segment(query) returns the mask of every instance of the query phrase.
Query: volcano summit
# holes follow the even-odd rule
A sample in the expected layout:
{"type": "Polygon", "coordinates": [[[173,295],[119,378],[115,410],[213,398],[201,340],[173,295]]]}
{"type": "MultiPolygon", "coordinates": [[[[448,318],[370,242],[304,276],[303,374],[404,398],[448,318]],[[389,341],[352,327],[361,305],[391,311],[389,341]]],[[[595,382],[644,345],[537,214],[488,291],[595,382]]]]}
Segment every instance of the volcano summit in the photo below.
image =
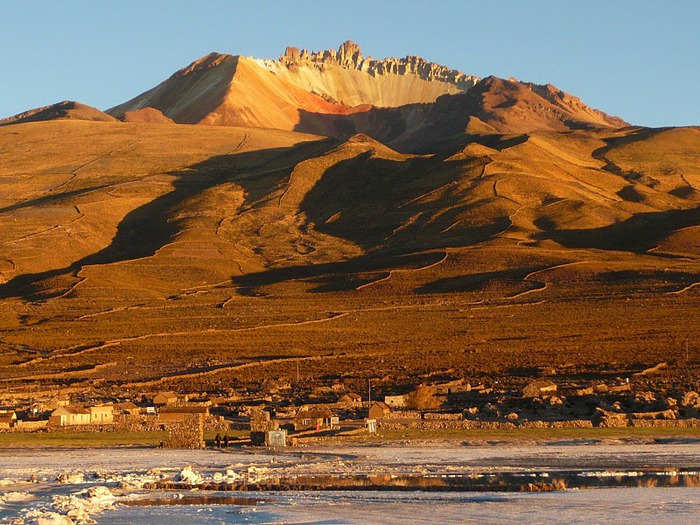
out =
{"type": "Polygon", "coordinates": [[[468,130],[510,133],[541,129],[563,130],[597,127],[621,127],[625,122],[588,107],[578,99],[549,85],[543,86],[492,77],[483,80],[411,55],[402,59],[374,60],[363,56],[357,44],[347,40],[337,51],[310,52],[289,46],[279,60],[262,60],[212,53],[177,72],[163,83],[127,102],[107,111],[120,119],[127,113],[152,107],[178,123],[272,128],[342,137],[362,133],[407,152],[451,142],[455,135],[468,130]]]}

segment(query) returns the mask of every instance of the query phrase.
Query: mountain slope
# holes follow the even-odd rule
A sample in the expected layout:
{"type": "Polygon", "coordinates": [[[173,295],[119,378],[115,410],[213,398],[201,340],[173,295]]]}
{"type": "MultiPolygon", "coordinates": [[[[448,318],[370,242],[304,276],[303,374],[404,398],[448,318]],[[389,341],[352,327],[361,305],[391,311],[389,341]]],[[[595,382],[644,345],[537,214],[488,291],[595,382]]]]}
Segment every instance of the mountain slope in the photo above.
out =
{"type": "MultiPolygon", "coordinates": [[[[440,97],[434,104],[415,104],[392,108],[373,108],[365,112],[359,112],[345,116],[326,116],[338,126],[338,120],[344,120],[346,129],[367,134],[401,151],[425,153],[466,143],[466,134],[520,134],[538,130],[563,131],[579,129],[614,129],[628,125],[624,121],[588,107],[577,98],[567,94],[549,85],[544,86],[490,77],[480,81],[465,93],[440,97]]],[[[322,117],[315,115],[308,118],[310,123],[322,117]]]]}
{"type": "Polygon", "coordinates": [[[63,101],[55,104],[30,110],[5,119],[0,120],[0,126],[20,123],[56,120],[80,120],[89,121],[112,122],[117,121],[114,117],[95,108],[75,101],[63,101]]]}
{"type": "Polygon", "coordinates": [[[156,87],[128,102],[107,111],[111,114],[121,118],[124,113],[148,107],[155,108],[177,123],[261,127],[292,130],[298,122],[298,108],[326,113],[347,110],[342,106],[335,106],[318,96],[285,82],[250,59],[212,53],[181,70],[156,87]]]}
{"type": "MultiPolygon", "coordinates": [[[[12,272],[2,272],[6,281],[23,276],[22,283],[40,282],[44,277],[27,275],[60,270],[68,275],[81,268],[163,255],[160,250],[191,237],[200,243],[223,241],[237,247],[230,257],[257,269],[334,262],[364,255],[467,247],[486,242],[513,242],[520,246],[564,250],[582,247],[634,253],[665,250],[694,254],[693,241],[700,201],[700,173],[694,168],[700,155],[700,132],[695,128],[648,130],[641,128],[568,132],[536,131],[513,138],[499,135],[470,135],[470,143],[447,156],[401,154],[362,134],[338,141],[290,132],[235,127],[194,127],[65,121],[20,126],[0,133],[5,147],[0,152],[2,252],[12,262],[12,272]],[[30,154],[39,142],[43,155],[30,154]],[[156,223],[163,223],[163,236],[157,233],[156,223]]],[[[27,294],[18,280],[14,293],[27,294]]]]}
{"type": "Polygon", "coordinates": [[[69,371],[73,389],[130,384],[137,390],[165,381],[199,391],[237,382],[246,386],[281,377],[299,360],[304,372],[316,377],[385,376],[400,380],[423,374],[510,374],[514,370],[566,362],[585,367],[615,361],[623,366],[672,360],[678,351],[667,343],[675,337],[698,338],[700,278],[700,180],[695,168],[700,152],[698,128],[651,130],[639,128],[531,132],[517,136],[465,134],[468,143],[447,154],[422,156],[398,153],[363,134],[340,140],[267,129],[206,126],[55,121],[0,128],[0,358],[5,384],[34,389],[63,379],[53,374],[69,371]],[[129,363],[128,379],[115,363],[129,363]]]}

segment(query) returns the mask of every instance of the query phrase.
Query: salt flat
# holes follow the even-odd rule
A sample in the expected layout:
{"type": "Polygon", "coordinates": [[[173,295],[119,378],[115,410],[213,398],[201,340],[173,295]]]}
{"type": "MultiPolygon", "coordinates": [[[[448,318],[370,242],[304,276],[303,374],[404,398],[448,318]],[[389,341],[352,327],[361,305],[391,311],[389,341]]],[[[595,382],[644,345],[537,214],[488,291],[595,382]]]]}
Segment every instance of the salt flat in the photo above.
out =
{"type": "Polygon", "coordinates": [[[553,469],[579,469],[583,475],[635,477],[634,469],[666,471],[670,477],[684,471],[697,474],[700,446],[692,441],[682,443],[652,444],[624,443],[491,446],[471,446],[457,443],[324,447],[255,452],[242,450],[171,450],[135,448],[52,450],[0,450],[0,523],[28,523],[57,524],[88,523],[89,518],[105,524],[130,523],[382,523],[428,522],[459,523],[501,523],[513,520],[532,522],[554,521],[558,523],[636,523],[644,519],[695,524],[693,508],[700,502],[700,487],[615,488],[583,491],[570,490],[548,493],[372,491],[353,492],[303,491],[234,493],[255,499],[250,504],[175,504],[189,495],[220,497],[224,494],[185,487],[167,491],[151,489],[153,483],[174,480],[197,483],[221,480],[261,480],[274,477],[299,475],[474,474],[489,472],[528,471],[544,477],[553,469]],[[123,504],[147,498],[162,502],[155,506],[131,507],[123,504]]]}

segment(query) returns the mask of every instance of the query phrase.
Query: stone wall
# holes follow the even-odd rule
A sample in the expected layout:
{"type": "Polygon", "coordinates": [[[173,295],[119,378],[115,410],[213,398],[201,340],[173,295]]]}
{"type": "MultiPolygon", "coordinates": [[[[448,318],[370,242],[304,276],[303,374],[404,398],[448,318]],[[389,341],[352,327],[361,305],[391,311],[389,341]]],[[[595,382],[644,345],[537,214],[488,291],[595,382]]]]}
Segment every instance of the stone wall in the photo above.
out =
{"type": "Polygon", "coordinates": [[[16,422],[14,427],[8,431],[21,432],[30,432],[35,431],[47,428],[48,420],[32,421],[24,421],[20,420],[16,422]]]}
{"type": "Polygon", "coordinates": [[[204,429],[210,431],[229,432],[232,428],[231,422],[226,420],[220,416],[207,416],[204,421],[204,429]]]}
{"type": "Polygon", "coordinates": [[[460,421],[464,419],[463,415],[460,413],[424,413],[424,420],[445,420],[460,421]]]}
{"type": "Polygon", "coordinates": [[[187,414],[183,422],[174,422],[166,425],[166,429],[168,433],[168,437],[163,443],[163,448],[176,448],[195,449],[204,448],[204,424],[203,417],[198,414],[187,414]]]}
{"type": "Polygon", "coordinates": [[[700,419],[694,419],[666,420],[650,420],[646,419],[632,420],[630,422],[632,427],[675,427],[677,428],[700,427],[700,419]]]}
{"type": "Polygon", "coordinates": [[[612,428],[625,427],[629,426],[629,420],[626,418],[602,418],[597,426],[604,428],[612,428]]]}
{"type": "Polygon", "coordinates": [[[563,421],[528,421],[524,422],[519,425],[520,428],[593,428],[593,424],[591,420],[567,420],[563,421]]]}
{"type": "Polygon", "coordinates": [[[406,420],[421,419],[421,411],[401,410],[399,411],[393,411],[385,415],[382,419],[402,420],[406,420]]]}
{"type": "Polygon", "coordinates": [[[520,423],[464,420],[457,421],[453,420],[406,420],[402,421],[390,420],[378,420],[379,429],[386,430],[417,429],[422,430],[453,429],[491,429],[498,430],[524,428],[592,428],[594,424],[589,420],[547,421],[529,421],[520,423]]]}
{"type": "Polygon", "coordinates": [[[55,426],[48,425],[45,428],[47,432],[112,432],[121,430],[117,425],[109,423],[104,424],[85,424],[77,425],[55,426]]]}
{"type": "MultiPolygon", "coordinates": [[[[113,423],[103,424],[74,425],[64,426],[47,426],[48,421],[18,421],[17,425],[8,431],[13,432],[30,432],[42,429],[45,429],[49,432],[131,432],[154,431],[163,431],[167,425],[160,421],[154,416],[137,415],[131,416],[124,416],[120,415],[113,423]]],[[[231,422],[224,419],[218,416],[206,416],[203,422],[205,430],[221,431],[226,432],[232,429],[231,422]]]]}

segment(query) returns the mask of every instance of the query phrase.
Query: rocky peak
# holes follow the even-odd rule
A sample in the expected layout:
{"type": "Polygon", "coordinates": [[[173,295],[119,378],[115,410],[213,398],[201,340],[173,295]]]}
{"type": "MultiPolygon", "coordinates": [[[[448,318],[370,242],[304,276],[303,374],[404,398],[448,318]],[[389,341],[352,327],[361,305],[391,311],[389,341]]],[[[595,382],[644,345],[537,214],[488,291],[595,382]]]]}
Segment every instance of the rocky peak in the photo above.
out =
{"type": "Polygon", "coordinates": [[[338,50],[310,51],[288,46],[278,62],[290,68],[302,65],[322,69],[332,66],[336,66],[363,71],[373,76],[394,74],[399,75],[416,75],[426,80],[446,82],[457,85],[461,89],[466,90],[475,84],[480,79],[426,60],[416,56],[407,56],[403,58],[388,58],[381,60],[376,60],[371,57],[363,57],[360,46],[349,40],[341,44],[338,50]]]}
{"type": "Polygon", "coordinates": [[[355,64],[362,60],[362,57],[359,45],[349,40],[348,40],[339,46],[338,54],[338,58],[340,63],[349,62],[355,64]]]}
{"type": "Polygon", "coordinates": [[[280,61],[291,63],[297,63],[300,59],[300,55],[299,48],[297,47],[288,46],[285,50],[284,54],[280,57],[280,61]]]}
{"type": "Polygon", "coordinates": [[[213,52],[193,62],[184,68],[183,68],[172,75],[174,78],[183,77],[196,72],[210,69],[218,66],[229,59],[236,59],[238,58],[228,54],[224,54],[213,52]]]}

